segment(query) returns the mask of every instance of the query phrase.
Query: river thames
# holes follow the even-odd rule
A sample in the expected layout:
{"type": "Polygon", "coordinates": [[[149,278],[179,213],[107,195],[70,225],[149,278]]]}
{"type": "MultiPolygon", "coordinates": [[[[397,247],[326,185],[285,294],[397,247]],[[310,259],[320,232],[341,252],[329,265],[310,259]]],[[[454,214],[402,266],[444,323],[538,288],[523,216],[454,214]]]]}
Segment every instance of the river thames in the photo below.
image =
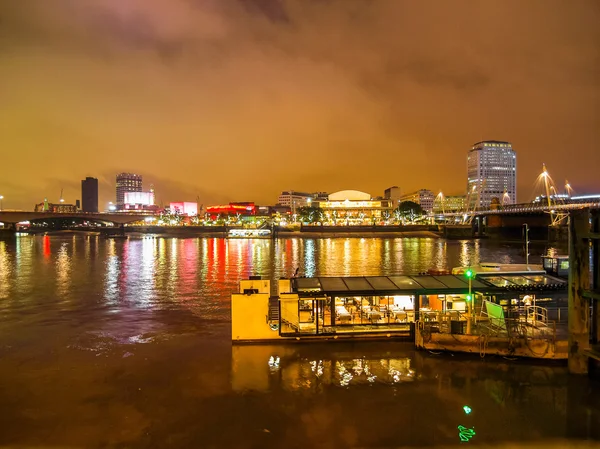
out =
{"type": "MultiPolygon", "coordinates": [[[[330,343],[278,346],[231,346],[230,337],[229,299],[239,280],[255,274],[271,278],[290,277],[298,269],[302,276],[415,274],[433,268],[443,269],[485,261],[523,263],[523,245],[505,245],[483,240],[452,241],[423,238],[372,238],[237,240],[214,238],[166,238],[149,235],[116,240],[83,233],[46,236],[20,236],[0,240],[0,447],[87,448],[297,448],[361,448],[438,447],[451,445],[534,442],[568,448],[583,440],[600,441],[600,386],[595,380],[567,376],[565,365],[416,352],[410,342],[330,343]]],[[[532,245],[532,263],[538,263],[547,246],[532,245]]]]}

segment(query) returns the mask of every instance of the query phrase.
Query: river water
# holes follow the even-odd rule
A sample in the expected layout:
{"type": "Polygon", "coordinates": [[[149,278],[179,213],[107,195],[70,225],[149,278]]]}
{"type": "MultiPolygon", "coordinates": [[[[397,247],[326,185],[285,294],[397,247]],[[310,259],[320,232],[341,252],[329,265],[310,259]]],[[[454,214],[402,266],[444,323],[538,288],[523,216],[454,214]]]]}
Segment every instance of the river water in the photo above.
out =
{"type": "MultiPolygon", "coordinates": [[[[230,346],[229,298],[239,280],[255,274],[270,277],[291,276],[298,268],[300,276],[417,274],[430,268],[448,268],[485,261],[523,263],[523,247],[481,240],[453,241],[413,238],[234,240],[211,238],[165,238],[149,235],[116,240],[82,233],[46,236],[21,236],[0,240],[0,447],[89,448],[218,448],[343,447],[366,448],[439,446],[461,444],[461,437],[471,444],[538,442],[569,448],[584,439],[600,441],[600,386],[591,379],[568,377],[564,365],[415,352],[410,343],[331,343],[272,346],[230,346]]],[[[549,249],[542,245],[531,247],[533,263],[549,249]]]]}

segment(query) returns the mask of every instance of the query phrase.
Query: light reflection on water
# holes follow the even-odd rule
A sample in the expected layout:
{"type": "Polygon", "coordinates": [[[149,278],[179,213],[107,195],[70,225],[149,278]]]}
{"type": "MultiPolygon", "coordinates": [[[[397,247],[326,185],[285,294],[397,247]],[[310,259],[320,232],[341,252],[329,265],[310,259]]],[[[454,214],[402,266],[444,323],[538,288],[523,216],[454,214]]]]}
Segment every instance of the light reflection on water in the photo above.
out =
{"type": "MultiPolygon", "coordinates": [[[[540,440],[548,447],[548,440],[574,435],[574,429],[579,428],[589,438],[600,438],[600,432],[593,430],[594,423],[600,418],[600,412],[595,404],[600,398],[599,393],[584,379],[578,378],[570,383],[566,369],[536,364],[511,363],[499,358],[488,358],[485,362],[472,358],[415,352],[409,344],[389,343],[339,343],[331,345],[281,345],[235,346],[232,350],[232,390],[245,396],[258,394],[279,405],[281,411],[291,407],[300,416],[307,414],[326,415],[334,429],[325,427],[315,438],[325,438],[332,446],[393,447],[441,446],[458,442],[457,426],[476,429],[475,443],[540,440]],[[295,407],[302,397],[311,398],[300,410],[295,407]],[[577,424],[586,415],[587,424],[577,424]],[[465,404],[471,411],[468,415],[464,410],[465,404]]],[[[573,447],[572,443],[563,443],[563,447],[573,447]]]]}
{"type": "MultiPolygon", "coordinates": [[[[254,274],[270,277],[290,276],[298,269],[300,275],[377,275],[408,274],[486,261],[523,262],[522,245],[509,246],[487,241],[451,241],[431,239],[289,239],[267,240],[181,239],[147,236],[125,240],[88,236],[25,236],[0,241],[0,420],[0,446],[15,443],[78,447],[289,447],[389,447],[457,443],[456,426],[465,423],[458,415],[467,401],[473,410],[479,443],[517,438],[589,436],[589,427],[570,432],[570,412],[582,423],[580,410],[568,404],[572,401],[563,368],[512,364],[505,361],[438,357],[414,352],[411,345],[392,343],[345,343],[310,345],[230,347],[229,296],[241,279],[254,274]]],[[[578,388],[588,388],[577,399],[586,402],[588,420],[598,419],[598,390],[581,381],[578,388]]],[[[532,246],[533,264],[547,248],[532,246]]]]}
{"type": "MultiPolygon", "coordinates": [[[[20,301],[34,313],[42,313],[53,307],[50,298],[58,297],[60,301],[69,299],[72,307],[89,312],[90,305],[100,313],[123,313],[125,319],[142,319],[145,315],[133,316],[134,310],[186,310],[211,322],[228,323],[229,294],[237,288],[238,281],[251,275],[261,275],[269,278],[290,277],[297,271],[300,276],[370,275],[415,274],[432,268],[449,269],[455,266],[475,264],[480,261],[523,262],[522,245],[513,246],[478,240],[448,241],[443,239],[417,238],[353,238],[252,240],[209,238],[178,239],[147,236],[125,240],[79,235],[45,236],[23,236],[0,242],[0,297],[20,301]],[[45,305],[43,311],[38,308],[42,301],[45,305]]],[[[535,263],[548,248],[533,246],[531,261],[535,263]]],[[[0,304],[1,312],[11,315],[10,301],[0,304]]]]}
{"type": "Polygon", "coordinates": [[[64,299],[69,295],[71,280],[71,264],[72,260],[71,255],[74,251],[74,244],[71,248],[68,242],[62,242],[57,254],[55,265],[56,265],[57,285],[57,293],[59,297],[64,299]]]}

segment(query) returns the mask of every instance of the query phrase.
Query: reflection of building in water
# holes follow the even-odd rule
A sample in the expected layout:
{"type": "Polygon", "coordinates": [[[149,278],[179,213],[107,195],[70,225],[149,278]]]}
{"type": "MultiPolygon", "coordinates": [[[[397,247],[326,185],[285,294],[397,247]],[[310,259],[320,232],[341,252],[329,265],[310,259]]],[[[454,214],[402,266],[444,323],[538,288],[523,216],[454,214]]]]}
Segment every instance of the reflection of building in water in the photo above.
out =
{"type": "Polygon", "coordinates": [[[294,347],[270,346],[233,346],[232,351],[232,385],[234,390],[239,391],[251,390],[258,391],[266,391],[272,388],[274,383],[287,390],[303,390],[326,386],[335,386],[350,387],[363,385],[380,384],[392,385],[404,382],[412,382],[415,378],[415,372],[408,357],[391,358],[388,353],[358,357],[350,353],[338,353],[334,350],[319,354],[301,354],[294,347]]]}
{"type": "Polygon", "coordinates": [[[358,445],[331,444],[331,447],[419,447],[460,443],[457,426],[477,431],[473,442],[499,442],[505,439],[529,439],[534,435],[542,435],[546,438],[598,438],[599,392],[587,378],[567,383],[567,371],[564,367],[532,365],[511,362],[498,358],[482,361],[411,351],[404,343],[364,343],[359,346],[352,343],[337,342],[323,345],[236,345],[232,347],[232,365],[231,382],[233,394],[256,401],[276,401],[272,408],[292,416],[298,426],[306,428],[306,415],[313,413],[313,423],[324,426],[326,434],[338,435],[342,426],[367,430],[358,445]],[[373,435],[395,438],[398,443],[391,445],[381,438],[368,439],[373,435]]]}

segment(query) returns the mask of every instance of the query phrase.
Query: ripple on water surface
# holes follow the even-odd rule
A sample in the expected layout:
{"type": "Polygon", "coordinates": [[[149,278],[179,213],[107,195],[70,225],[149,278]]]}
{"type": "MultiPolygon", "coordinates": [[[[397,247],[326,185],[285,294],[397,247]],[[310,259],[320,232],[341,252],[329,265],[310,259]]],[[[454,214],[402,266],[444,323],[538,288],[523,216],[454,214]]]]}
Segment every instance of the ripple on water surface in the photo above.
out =
{"type": "MultiPolygon", "coordinates": [[[[240,280],[252,274],[290,277],[298,268],[301,275],[387,275],[474,264],[480,261],[523,262],[522,247],[483,241],[448,241],[441,239],[308,239],[250,240],[147,238],[117,240],[91,236],[28,236],[0,241],[0,435],[0,446],[85,447],[205,447],[209,448],[352,447],[396,447],[460,445],[460,426],[473,444],[542,440],[548,448],[551,440],[572,438],[561,447],[574,447],[577,438],[599,439],[599,386],[585,378],[573,383],[563,367],[493,359],[464,358],[415,352],[409,343],[347,343],[281,346],[230,346],[229,296],[240,280]]],[[[547,249],[542,246],[531,248],[535,258],[547,249]]]]}

